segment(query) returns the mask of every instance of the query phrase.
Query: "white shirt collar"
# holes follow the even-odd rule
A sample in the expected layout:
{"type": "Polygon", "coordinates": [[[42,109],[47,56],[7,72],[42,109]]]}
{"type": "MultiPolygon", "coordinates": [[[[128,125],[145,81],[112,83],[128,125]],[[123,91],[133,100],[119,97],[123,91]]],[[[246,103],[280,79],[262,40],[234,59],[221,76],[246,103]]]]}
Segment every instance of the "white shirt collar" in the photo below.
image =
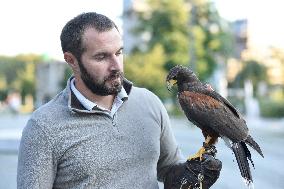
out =
{"type": "Polygon", "coordinates": [[[119,92],[114,101],[111,111],[108,110],[102,107],[100,107],[95,103],[89,100],[80,93],[76,88],[74,83],[75,79],[74,77],[71,81],[71,89],[75,95],[76,97],[79,101],[86,109],[90,111],[95,107],[104,111],[106,111],[110,113],[112,115],[114,115],[118,109],[122,104],[125,99],[129,97],[128,96],[124,88],[122,87],[121,91],[119,92]]]}

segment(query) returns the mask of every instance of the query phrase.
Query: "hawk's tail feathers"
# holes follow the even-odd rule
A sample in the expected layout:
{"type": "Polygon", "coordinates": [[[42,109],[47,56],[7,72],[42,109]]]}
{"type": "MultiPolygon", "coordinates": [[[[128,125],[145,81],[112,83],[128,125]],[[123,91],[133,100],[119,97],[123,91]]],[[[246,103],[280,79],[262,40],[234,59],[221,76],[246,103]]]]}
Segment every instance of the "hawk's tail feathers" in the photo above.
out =
{"type": "Polygon", "coordinates": [[[241,175],[244,179],[245,183],[249,188],[253,188],[253,181],[249,165],[248,158],[251,162],[253,166],[253,163],[251,159],[251,155],[245,143],[243,142],[239,142],[237,143],[233,143],[232,145],[232,149],[235,155],[241,174],[241,175]]]}
{"type": "Polygon", "coordinates": [[[245,142],[255,150],[264,158],[264,156],[260,147],[249,134],[247,138],[245,141],[245,142]]]}

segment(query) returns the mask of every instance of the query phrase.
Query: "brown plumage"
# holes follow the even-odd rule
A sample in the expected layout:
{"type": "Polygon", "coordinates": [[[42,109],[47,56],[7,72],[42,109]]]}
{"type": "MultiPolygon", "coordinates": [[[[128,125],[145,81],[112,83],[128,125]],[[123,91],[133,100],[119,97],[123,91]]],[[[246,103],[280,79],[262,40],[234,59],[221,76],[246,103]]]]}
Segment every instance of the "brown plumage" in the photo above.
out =
{"type": "Polygon", "coordinates": [[[205,151],[205,147],[213,145],[217,142],[218,137],[222,137],[233,151],[235,156],[242,176],[245,180],[248,186],[252,186],[252,176],[251,174],[248,160],[250,160],[253,166],[250,152],[245,144],[247,144],[254,149],[263,157],[263,154],[259,146],[248,133],[248,129],[246,122],[238,111],[234,107],[231,103],[216,92],[207,84],[203,84],[192,71],[188,68],[180,66],[176,66],[171,69],[166,79],[169,85],[173,80],[178,87],[178,96],[179,102],[188,120],[190,121],[202,130],[205,140],[203,147],[193,158],[202,157],[202,155],[205,151]]]}

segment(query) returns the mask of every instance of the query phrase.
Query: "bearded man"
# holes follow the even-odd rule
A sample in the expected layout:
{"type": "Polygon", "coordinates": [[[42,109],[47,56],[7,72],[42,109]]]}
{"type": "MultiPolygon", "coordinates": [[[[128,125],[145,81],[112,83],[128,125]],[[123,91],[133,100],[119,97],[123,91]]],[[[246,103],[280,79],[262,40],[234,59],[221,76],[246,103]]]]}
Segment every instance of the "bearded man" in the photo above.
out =
{"type": "Polygon", "coordinates": [[[31,116],[23,132],[19,150],[17,184],[18,189],[76,189],[89,188],[112,189],[158,189],[158,180],[163,181],[173,165],[178,165],[181,159],[180,151],[173,136],[168,115],[163,105],[157,96],[146,89],[136,87],[123,76],[123,46],[121,34],[113,21],[101,14],[91,12],[81,14],[69,21],[64,27],[60,36],[64,58],[73,71],[73,76],[68,80],[66,88],[49,102],[36,110],[31,116]]]}

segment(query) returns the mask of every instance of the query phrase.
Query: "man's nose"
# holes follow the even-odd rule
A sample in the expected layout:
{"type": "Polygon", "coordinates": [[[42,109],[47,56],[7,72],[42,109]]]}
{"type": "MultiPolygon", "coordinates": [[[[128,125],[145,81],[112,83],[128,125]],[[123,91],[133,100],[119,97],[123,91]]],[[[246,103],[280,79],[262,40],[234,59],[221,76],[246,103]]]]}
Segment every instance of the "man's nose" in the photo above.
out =
{"type": "Polygon", "coordinates": [[[111,68],[112,70],[116,70],[120,69],[120,67],[121,61],[120,63],[121,59],[120,60],[119,56],[114,56],[116,55],[112,56],[111,61],[111,68]]]}

